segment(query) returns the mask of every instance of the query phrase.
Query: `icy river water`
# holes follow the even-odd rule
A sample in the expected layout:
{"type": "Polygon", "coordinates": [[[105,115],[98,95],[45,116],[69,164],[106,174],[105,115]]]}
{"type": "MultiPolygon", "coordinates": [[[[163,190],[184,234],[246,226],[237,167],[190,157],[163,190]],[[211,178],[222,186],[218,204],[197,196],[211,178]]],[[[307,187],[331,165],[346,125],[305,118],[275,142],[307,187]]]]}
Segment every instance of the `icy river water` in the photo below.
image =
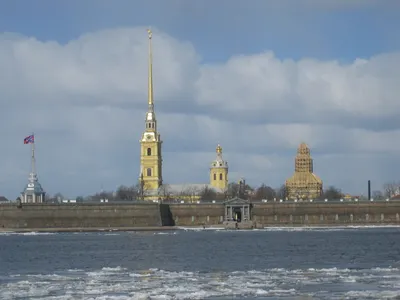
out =
{"type": "Polygon", "coordinates": [[[238,299],[394,299],[400,297],[400,227],[395,227],[350,228],[274,228],[250,231],[239,231],[191,229],[163,232],[110,232],[88,233],[24,233],[0,233],[0,299],[144,299],[212,299],[217,300],[238,299]]]}

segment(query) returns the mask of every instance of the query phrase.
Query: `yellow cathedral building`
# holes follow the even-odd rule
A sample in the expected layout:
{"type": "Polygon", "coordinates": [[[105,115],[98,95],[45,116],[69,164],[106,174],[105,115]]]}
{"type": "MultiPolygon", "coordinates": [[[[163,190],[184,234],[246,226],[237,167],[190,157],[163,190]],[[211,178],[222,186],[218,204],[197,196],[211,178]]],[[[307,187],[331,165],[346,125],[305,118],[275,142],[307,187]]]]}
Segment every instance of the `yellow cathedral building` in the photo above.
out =
{"type": "Polygon", "coordinates": [[[152,34],[150,30],[148,30],[149,37],[148,72],[148,108],[145,120],[145,130],[142,135],[140,142],[141,146],[140,173],[140,179],[144,184],[144,189],[149,190],[158,190],[163,183],[162,176],[162,142],[161,137],[157,129],[157,122],[154,107],[152,69],[152,43],[151,45],[152,34]]]}
{"type": "Polygon", "coordinates": [[[293,175],[286,180],[285,184],[287,192],[287,198],[291,200],[298,199],[316,199],[322,195],[323,187],[323,183],[321,179],[314,173],[313,162],[311,155],[310,149],[305,143],[301,143],[297,150],[297,154],[295,158],[295,171],[293,175]]]}
{"type": "Polygon", "coordinates": [[[216,154],[217,154],[216,158],[212,163],[210,169],[210,186],[219,190],[220,191],[224,191],[228,186],[228,165],[227,161],[224,161],[222,155],[222,148],[218,143],[218,145],[216,149],[216,154]]]}
{"type": "Polygon", "coordinates": [[[157,121],[154,106],[153,83],[152,65],[153,61],[152,56],[152,32],[148,29],[148,108],[145,119],[145,129],[140,140],[140,172],[139,181],[141,185],[143,199],[148,200],[159,200],[167,196],[179,196],[179,194],[185,193],[186,200],[195,201],[199,199],[201,191],[208,187],[218,193],[224,193],[228,187],[228,163],[222,158],[222,148],[219,144],[216,149],[216,158],[211,162],[210,169],[210,184],[201,184],[163,185],[162,168],[162,143],[161,136],[157,129],[157,121]]]}

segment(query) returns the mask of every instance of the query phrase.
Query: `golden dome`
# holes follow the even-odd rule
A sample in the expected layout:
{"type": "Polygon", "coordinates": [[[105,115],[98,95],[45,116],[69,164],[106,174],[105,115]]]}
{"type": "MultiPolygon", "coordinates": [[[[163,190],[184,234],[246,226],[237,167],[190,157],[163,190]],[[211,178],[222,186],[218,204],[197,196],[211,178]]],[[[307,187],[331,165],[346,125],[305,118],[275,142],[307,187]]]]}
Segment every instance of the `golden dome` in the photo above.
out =
{"type": "Polygon", "coordinates": [[[222,148],[218,143],[216,150],[216,152],[220,154],[221,152],[222,154],[222,148]]]}

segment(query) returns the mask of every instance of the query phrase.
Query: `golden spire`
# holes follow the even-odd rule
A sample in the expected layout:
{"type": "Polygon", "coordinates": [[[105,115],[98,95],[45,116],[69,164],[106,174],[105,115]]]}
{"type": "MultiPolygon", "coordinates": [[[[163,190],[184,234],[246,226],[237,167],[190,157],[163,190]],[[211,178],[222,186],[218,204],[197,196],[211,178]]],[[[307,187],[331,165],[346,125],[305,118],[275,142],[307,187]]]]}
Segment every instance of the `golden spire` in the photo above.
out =
{"type": "Polygon", "coordinates": [[[151,109],[152,111],[153,101],[153,87],[152,68],[152,33],[151,29],[147,29],[149,42],[149,48],[148,67],[148,101],[149,109],[151,109]]]}
{"type": "Polygon", "coordinates": [[[218,143],[216,150],[217,154],[221,154],[222,152],[222,148],[218,143]]]}

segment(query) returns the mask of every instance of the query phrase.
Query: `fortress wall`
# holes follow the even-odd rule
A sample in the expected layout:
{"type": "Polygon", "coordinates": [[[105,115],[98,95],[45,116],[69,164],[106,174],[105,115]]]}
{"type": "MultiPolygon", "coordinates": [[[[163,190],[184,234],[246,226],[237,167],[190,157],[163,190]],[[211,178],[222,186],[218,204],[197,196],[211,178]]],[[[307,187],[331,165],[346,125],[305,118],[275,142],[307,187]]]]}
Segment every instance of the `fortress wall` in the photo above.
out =
{"type": "MultiPolygon", "coordinates": [[[[400,202],[380,202],[334,203],[306,203],[253,203],[252,214],[252,219],[262,226],[297,225],[311,225],[320,226],[329,225],[348,225],[352,224],[356,225],[381,224],[400,224],[400,202]]],[[[224,215],[224,204],[169,204],[170,210],[175,225],[180,226],[218,225],[222,224],[221,219],[224,215]]]]}
{"type": "Polygon", "coordinates": [[[23,204],[20,209],[15,205],[0,205],[0,228],[92,228],[99,227],[103,228],[114,227],[135,227],[158,226],[162,225],[160,210],[161,206],[157,204],[112,204],[108,203],[106,204],[23,204]]]}
{"type": "MultiPolygon", "coordinates": [[[[224,204],[121,204],[103,203],[101,204],[23,204],[21,209],[14,204],[0,204],[0,228],[110,228],[133,227],[182,226],[222,225],[224,214],[224,204]]],[[[253,203],[252,218],[261,226],[300,225],[313,225],[317,226],[332,225],[347,225],[352,224],[357,225],[400,224],[400,202],[390,202],[320,203],[253,203]]]]}
{"type": "Polygon", "coordinates": [[[211,225],[216,225],[221,224],[222,226],[224,215],[224,204],[170,204],[170,210],[176,226],[188,226],[211,225]]]}
{"type": "Polygon", "coordinates": [[[252,215],[252,219],[264,226],[275,225],[308,225],[325,225],[372,224],[400,224],[400,202],[369,202],[363,203],[359,202],[357,203],[292,203],[288,204],[284,203],[261,203],[253,204],[252,215]]]}

